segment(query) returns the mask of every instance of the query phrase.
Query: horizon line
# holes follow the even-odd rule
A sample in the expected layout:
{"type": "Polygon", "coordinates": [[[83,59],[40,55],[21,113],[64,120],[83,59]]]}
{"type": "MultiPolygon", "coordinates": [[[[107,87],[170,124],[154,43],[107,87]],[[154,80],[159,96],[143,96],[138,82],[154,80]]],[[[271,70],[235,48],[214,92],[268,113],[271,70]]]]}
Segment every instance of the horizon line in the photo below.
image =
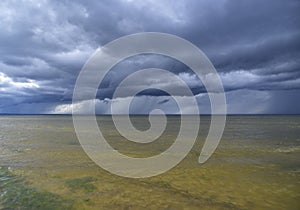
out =
{"type": "MultiPolygon", "coordinates": [[[[267,115],[300,115],[300,113],[274,113],[256,114],[248,114],[238,113],[236,114],[199,114],[199,116],[207,116],[216,115],[214,116],[222,115],[231,116],[242,115],[246,116],[257,115],[262,115],[260,116],[267,115]]],[[[44,116],[71,116],[74,114],[45,114],[41,113],[39,114],[35,114],[27,113],[29,114],[11,113],[0,113],[0,116],[11,115],[21,116],[22,115],[28,115],[39,116],[37,115],[44,116]]],[[[165,114],[165,116],[183,116],[181,115],[190,116],[198,116],[195,114],[165,114]]],[[[129,116],[149,116],[149,114],[129,114],[129,116]]],[[[95,114],[95,116],[112,116],[113,114],[95,114]]],[[[75,114],[78,116],[92,116],[94,115],[84,114],[75,114]]],[[[127,114],[114,114],[116,116],[127,116],[127,114]]],[[[154,114],[154,116],[163,116],[160,114],[154,114]]]]}

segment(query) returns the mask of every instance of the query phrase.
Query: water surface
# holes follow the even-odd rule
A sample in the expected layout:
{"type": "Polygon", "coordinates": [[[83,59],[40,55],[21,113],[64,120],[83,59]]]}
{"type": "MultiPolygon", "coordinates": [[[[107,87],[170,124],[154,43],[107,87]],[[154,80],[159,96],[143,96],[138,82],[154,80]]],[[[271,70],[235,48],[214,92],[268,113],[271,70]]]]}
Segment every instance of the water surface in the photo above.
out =
{"type": "MultiPolygon", "coordinates": [[[[218,148],[212,157],[204,165],[198,165],[197,160],[206,136],[210,121],[208,116],[201,117],[201,126],[197,142],[187,157],[178,165],[166,173],[155,177],[143,179],[131,179],[115,176],[95,165],[83,151],[76,137],[73,127],[71,116],[0,116],[0,208],[7,209],[300,209],[300,116],[229,116],[223,137],[218,148]]],[[[98,122],[105,136],[114,148],[127,155],[135,157],[151,156],[160,153],[170,146],[176,137],[180,120],[179,116],[168,116],[168,126],[163,136],[153,143],[142,145],[127,141],[116,131],[110,117],[106,116],[97,117],[98,122]]],[[[149,125],[145,116],[135,116],[131,120],[138,129],[146,129],[149,125]]]]}

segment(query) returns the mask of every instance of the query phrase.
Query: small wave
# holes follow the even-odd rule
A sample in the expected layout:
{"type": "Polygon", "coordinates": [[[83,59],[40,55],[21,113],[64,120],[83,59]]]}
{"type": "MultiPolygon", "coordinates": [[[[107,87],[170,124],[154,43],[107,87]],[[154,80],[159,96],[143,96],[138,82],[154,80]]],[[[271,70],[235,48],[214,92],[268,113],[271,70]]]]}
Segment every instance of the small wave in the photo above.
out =
{"type": "Polygon", "coordinates": [[[300,152],[300,146],[297,146],[293,147],[289,147],[279,148],[275,149],[275,152],[285,153],[300,152]]]}

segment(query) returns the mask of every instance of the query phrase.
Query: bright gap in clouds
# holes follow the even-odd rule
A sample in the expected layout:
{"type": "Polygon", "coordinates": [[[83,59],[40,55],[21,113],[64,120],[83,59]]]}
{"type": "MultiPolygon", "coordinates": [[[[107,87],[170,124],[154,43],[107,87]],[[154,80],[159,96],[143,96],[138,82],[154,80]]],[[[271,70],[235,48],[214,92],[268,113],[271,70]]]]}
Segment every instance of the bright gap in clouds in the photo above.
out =
{"type": "Polygon", "coordinates": [[[10,92],[10,90],[20,90],[24,88],[29,88],[27,89],[34,88],[39,88],[40,86],[34,80],[30,79],[25,79],[25,81],[21,82],[16,81],[12,81],[14,80],[3,73],[1,71],[0,73],[0,91],[5,92],[10,92]]]}

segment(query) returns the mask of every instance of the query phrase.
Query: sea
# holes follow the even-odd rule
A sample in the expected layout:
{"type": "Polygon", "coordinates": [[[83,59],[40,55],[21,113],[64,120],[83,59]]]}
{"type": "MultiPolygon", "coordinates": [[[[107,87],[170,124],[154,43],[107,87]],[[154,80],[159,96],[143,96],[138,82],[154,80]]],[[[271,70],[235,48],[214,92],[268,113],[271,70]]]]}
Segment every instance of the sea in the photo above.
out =
{"type": "MultiPolygon", "coordinates": [[[[200,116],[201,123],[198,136],[192,149],[180,163],[168,171],[156,176],[145,178],[128,178],[116,175],[101,168],[85,153],[76,135],[73,125],[72,116],[68,115],[0,115],[0,209],[136,209],[263,209],[300,210],[300,115],[231,115],[227,116],[226,126],[221,140],[216,150],[207,162],[198,164],[198,158],[206,138],[210,124],[211,116],[200,116]]],[[[111,116],[96,116],[99,128],[110,145],[116,150],[125,155],[137,158],[142,158],[160,154],[172,145],[178,134],[181,116],[167,116],[167,127],[161,136],[153,142],[144,144],[128,141],[117,130],[111,116]]],[[[130,116],[132,124],[139,130],[147,130],[150,125],[148,116],[130,116]]],[[[193,118],[199,116],[190,116],[190,123],[194,123],[193,118]]]]}

